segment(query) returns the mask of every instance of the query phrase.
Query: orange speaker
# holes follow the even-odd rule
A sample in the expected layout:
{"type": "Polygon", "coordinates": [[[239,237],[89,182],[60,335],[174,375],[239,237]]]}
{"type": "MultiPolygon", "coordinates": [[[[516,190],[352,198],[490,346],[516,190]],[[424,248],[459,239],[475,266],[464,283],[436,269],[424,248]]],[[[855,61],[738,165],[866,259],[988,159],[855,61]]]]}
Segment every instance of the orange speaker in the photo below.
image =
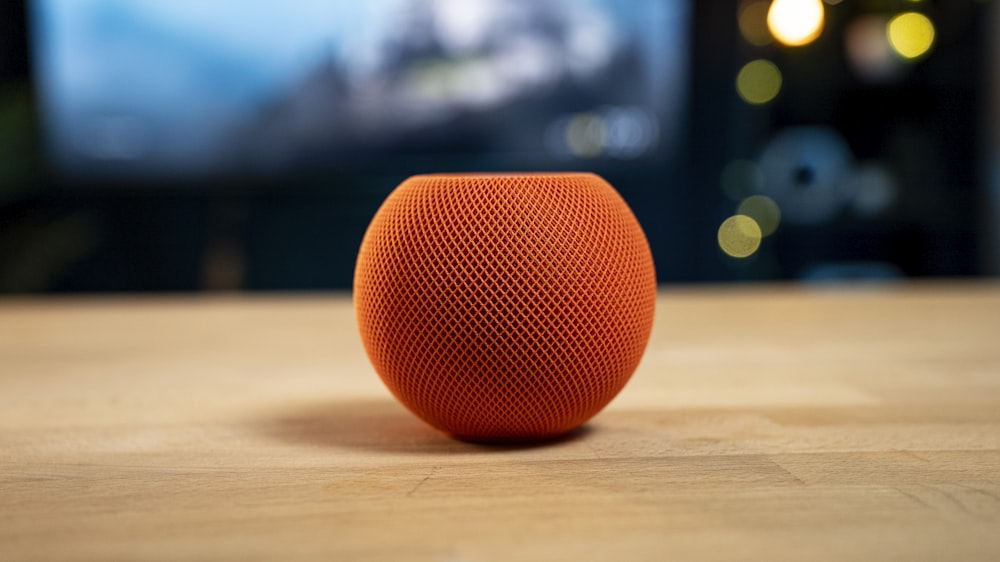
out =
{"type": "Polygon", "coordinates": [[[457,438],[475,441],[512,441],[550,438],[566,433],[591,418],[610,402],[628,381],[641,359],[652,328],[656,291],[654,266],[647,239],[627,204],[609,184],[597,175],[586,173],[549,174],[462,174],[418,175],[405,180],[382,204],[364,236],[356,265],[354,295],[358,325],[367,354],[386,386],[406,407],[429,424],[457,438]]]}

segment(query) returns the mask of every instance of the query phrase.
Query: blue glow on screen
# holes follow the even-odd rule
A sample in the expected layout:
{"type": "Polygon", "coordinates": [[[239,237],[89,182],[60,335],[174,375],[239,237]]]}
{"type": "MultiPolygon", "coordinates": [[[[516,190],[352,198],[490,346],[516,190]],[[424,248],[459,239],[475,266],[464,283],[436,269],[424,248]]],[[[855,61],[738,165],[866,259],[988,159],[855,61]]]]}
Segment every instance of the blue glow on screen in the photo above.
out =
{"type": "Polygon", "coordinates": [[[486,152],[538,155],[540,147],[548,158],[581,156],[545,141],[559,136],[576,113],[595,113],[624,132],[617,136],[626,140],[655,124],[655,141],[629,150],[608,150],[610,156],[641,157],[670,142],[681,114],[686,76],[688,2],[680,0],[375,0],[363,2],[228,0],[37,0],[31,4],[35,65],[49,152],[59,168],[72,174],[209,175],[236,169],[282,170],[310,157],[334,163],[358,152],[377,155],[427,151],[446,153],[472,145],[486,152]],[[635,68],[616,68],[627,51],[635,68]]]}

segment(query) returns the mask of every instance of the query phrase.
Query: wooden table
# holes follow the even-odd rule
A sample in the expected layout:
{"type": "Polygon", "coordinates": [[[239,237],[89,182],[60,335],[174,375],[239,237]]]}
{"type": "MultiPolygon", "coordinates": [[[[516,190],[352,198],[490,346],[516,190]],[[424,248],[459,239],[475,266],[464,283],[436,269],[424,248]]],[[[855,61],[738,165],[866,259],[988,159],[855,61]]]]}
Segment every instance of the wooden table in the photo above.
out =
{"type": "Polygon", "coordinates": [[[1000,560],[1000,283],[930,284],[829,289],[788,286],[673,288],[662,292],[652,343],[632,382],[608,409],[568,439],[539,447],[486,447],[453,441],[429,429],[393,401],[368,364],[356,335],[349,296],[256,296],[3,300],[0,309],[0,560],[286,560],[290,559],[479,561],[538,560],[1000,560]]]}

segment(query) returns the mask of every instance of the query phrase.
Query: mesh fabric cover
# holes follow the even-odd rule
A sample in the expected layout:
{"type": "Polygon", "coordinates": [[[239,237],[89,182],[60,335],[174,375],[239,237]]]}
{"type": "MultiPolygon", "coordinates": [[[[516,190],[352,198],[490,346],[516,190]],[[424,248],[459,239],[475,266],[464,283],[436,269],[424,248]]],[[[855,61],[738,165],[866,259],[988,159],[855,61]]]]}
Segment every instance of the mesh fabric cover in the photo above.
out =
{"type": "Polygon", "coordinates": [[[511,440],[553,437],[571,430],[595,415],[621,390],[639,363],[652,327],[656,288],[652,258],[645,236],[626,203],[608,183],[592,173],[559,174],[425,175],[408,178],[388,197],[369,226],[360,249],[354,278],[354,298],[360,333],[369,358],[389,390],[415,414],[433,426],[464,440],[511,440]]]}

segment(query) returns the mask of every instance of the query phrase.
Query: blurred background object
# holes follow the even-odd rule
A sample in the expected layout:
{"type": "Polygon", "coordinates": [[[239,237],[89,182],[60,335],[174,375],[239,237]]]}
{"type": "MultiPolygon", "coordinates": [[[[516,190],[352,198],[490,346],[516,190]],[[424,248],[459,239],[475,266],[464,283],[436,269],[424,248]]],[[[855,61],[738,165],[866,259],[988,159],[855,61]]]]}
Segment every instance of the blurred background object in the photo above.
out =
{"type": "Polygon", "coordinates": [[[996,0],[734,1],[646,0],[415,0],[246,2],[234,0],[36,0],[4,4],[0,77],[0,292],[275,290],[348,288],[364,227],[388,192],[411,173],[493,170],[588,170],[601,174],[622,192],[647,232],[663,283],[782,279],[823,280],[990,275],[1000,272],[1000,45],[995,37],[1000,11],[996,0]]]}

